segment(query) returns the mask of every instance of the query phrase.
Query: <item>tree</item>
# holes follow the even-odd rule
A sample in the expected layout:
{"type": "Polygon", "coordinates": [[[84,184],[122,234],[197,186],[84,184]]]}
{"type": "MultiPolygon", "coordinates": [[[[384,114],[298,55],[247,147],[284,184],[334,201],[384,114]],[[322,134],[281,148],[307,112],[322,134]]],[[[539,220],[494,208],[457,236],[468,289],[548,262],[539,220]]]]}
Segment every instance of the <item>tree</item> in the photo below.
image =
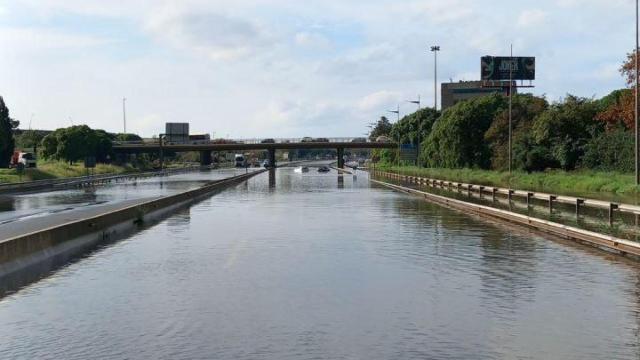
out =
{"type": "MultiPolygon", "coordinates": [[[[530,94],[519,94],[514,96],[512,107],[512,145],[515,150],[518,140],[527,141],[530,139],[520,134],[529,133],[534,119],[548,108],[548,103],[544,97],[537,97],[530,94]]],[[[491,125],[484,136],[491,150],[491,168],[502,170],[508,169],[508,160],[509,156],[508,151],[509,118],[508,109],[504,109],[496,115],[491,125]]],[[[519,149],[527,149],[527,143],[519,149]]],[[[522,168],[516,165],[514,160],[514,168],[522,168]]],[[[523,166],[526,162],[519,163],[523,166]]]]}
{"type": "Polygon", "coordinates": [[[4,102],[3,98],[0,95],[0,167],[8,167],[15,146],[15,142],[13,136],[13,129],[17,127],[19,123],[16,121],[10,118],[9,111],[4,102]]]}
{"type": "Polygon", "coordinates": [[[371,141],[375,141],[377,137],[382,136],[386,136],[390,135],[392,128],[392,126],[388,119],[384,116],[380,116],[382,117],[380,118],[372,129],[370,133],[369,138],[371,141]]]}
{"type": "Polygon", "coordinates": [[[119,133],[115,136],[114,140],[119,141],[142,141],[142,139],[139,135],[130,133],[119,133]]]}
{"type": "Polygon", "coordinates": [[[632,88],[635,86],[635,76],[636,78],[635,69],[635,51],[627,54],[626,62],[624,62],[619,70],[621,74],[625,77],[625,80],[628,86],[632,88]]]}
{"type": "Polygon", "coordinates": [[[432,108],[424,108],[405,116],[398,122],[392,125],[392,128],[389,134],[395,140],[399,139],[403,143],[409,143],[416,144],[420,141],[424,141],[428,136],[434,123],[440,115],[440,112],[435,110],[432,108]]]}
{"type": "Polygon", "coordinates": [[[622,89],[620,90],[616,90],[598,101],[599,102],[600,110],[596,117],[596,119],[604,122],[607,129],[617,129],[622,125],[628,129],[634,128],[634,109],[635,103],[633,91],[629,89],[622,89]]]}
{"type": "Polygon", "coordinates": [[[485,133],[490,127],[496,115],[506,108],[507,103],[505,97],[499,94],[492,95],[460,102],[445,111],[434,125],[432,130],[422,147],[421,158],[426,166],[431,167],[457,168],[472,167],[489,168],[491,163],[491,151],[485,139],[485,133]]]}
{"type": "Polygon", "coordinates": [[[590,99],[568,95],[564,102],[554,104],[546,111],[536,118],[532,127],[532,134],[536,144],[546,147],[550,150],[554,158],[564,170],[574,170],[584,152],[586,143],[591,139],[599,135],[604,129],[604,124],[595,118],[599,110],[597,101],[590,99]]]}
{"type": "Polygon", "coordinates": [[[63,160],[73,163],[86,157],[91,156],[95,156],[98,162],[105,162],[112,154],[112,136],[102,130],[94,130],[85,125],[79,125],[58,129],[42,139],[42,157],[63,160]]]}

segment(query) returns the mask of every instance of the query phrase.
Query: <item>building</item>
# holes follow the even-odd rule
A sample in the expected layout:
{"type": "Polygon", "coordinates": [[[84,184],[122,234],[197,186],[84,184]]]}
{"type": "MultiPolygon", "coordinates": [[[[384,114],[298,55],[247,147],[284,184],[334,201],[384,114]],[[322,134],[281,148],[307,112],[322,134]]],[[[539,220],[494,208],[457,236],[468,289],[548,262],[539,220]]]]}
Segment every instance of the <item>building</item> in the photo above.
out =
{"type": "MultiPolygon", "coordinates": [[[[441,83],[441,109],[444,110],[463,100],[468,100],[496,93],[501,93],[508,96],[509,85],[508,87],[509,81],[494,81],[490,82],[482,81],[462,81],[458,82],[441,83]]],[[[514,82],[513,92],[517,94],[517,89],[514,82]]]]}

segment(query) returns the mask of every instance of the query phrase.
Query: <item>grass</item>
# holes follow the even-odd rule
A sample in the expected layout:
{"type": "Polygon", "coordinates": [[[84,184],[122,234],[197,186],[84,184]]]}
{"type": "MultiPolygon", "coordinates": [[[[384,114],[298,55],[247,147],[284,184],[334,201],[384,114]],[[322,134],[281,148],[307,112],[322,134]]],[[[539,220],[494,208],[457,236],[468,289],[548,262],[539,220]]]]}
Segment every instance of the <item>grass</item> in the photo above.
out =
{"type": "Polygon", "coordinates": [[[511,176],[507,172],[473,169],[451,169],[421,168],[413,166],[402,167],[388,166],[376,166],[377,169],[437,179],[516,189],[554,193],[559,194],[576,195],[588,193],[596,193],[620,195],[635,195],[640,194],[640,186],[635,185],[633,174],[626,174],[611,172],[602,172],[585,170],[568,172],[556,170],[550,171],[529,173],[523,172],[513,172],[511,176]]]}
{"type": "MultiPolygon", "coordinates": [[[[38,162],[38,167],[25,169],[24,175],[20,177],[16,169],[0,169],[0,183],[26,181],[84,176],[88,173],[81,161],[72,165],[66,162],[56,161],[38,161],[38,162]]],[[[137,170],[129,166],[119,166],[108,164],[97,164],[93,172],[96,174],[118,174],[135,171],[137,170]]]]}

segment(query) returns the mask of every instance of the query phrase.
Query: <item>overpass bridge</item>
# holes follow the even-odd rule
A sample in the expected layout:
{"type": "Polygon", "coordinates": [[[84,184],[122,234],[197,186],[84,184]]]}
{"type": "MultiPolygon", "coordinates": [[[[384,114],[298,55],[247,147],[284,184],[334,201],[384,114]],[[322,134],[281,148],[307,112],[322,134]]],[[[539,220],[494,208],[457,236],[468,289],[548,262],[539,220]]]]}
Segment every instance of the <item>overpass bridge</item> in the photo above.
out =
{"type": "Polygon", "coordinates": [[[398,144],[390,142],[335,141],[317,142],[256,142],[246,143],[242,142],[218,143],[207,142],[189,143],[173,143],[155,142],[151,143],[137,142],[118,142],[114,143],[113,149],[116,154],[158,153],[162,163],[163,155],[163,151],[181,152],[200,151],[201,165],[210,165],[212,162],[212,152],[230,151],[263,150],[267,151],[270,164],[275,164],[275,150],[298,149],[337,149],[338,167],[344,167],[344,149],[389,149],[398,148],[398,144]]]}

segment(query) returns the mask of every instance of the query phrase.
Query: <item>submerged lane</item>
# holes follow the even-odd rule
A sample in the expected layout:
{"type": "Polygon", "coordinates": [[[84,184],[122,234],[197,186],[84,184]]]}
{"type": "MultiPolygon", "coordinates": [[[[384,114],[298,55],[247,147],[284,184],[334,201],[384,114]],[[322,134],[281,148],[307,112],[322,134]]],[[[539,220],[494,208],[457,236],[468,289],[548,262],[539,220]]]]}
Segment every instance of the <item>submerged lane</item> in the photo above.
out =
{"type": "Polygon", "coordinates": [[[460,358],[534,358],[539,359],[638,358],[640,271],[634,263],[574,245],[551,241],[531,234],[478,219],[369,184],[364,173],[339,179],[335,174],[295,174],[291,169],[280,169],[271,187],[267,173],[219,194],[125,240],[103,248],[12,295],[0,300],[0,357],[57,359],[124,358],[192,359],[197,358],[283,359],[460,358]]]}

